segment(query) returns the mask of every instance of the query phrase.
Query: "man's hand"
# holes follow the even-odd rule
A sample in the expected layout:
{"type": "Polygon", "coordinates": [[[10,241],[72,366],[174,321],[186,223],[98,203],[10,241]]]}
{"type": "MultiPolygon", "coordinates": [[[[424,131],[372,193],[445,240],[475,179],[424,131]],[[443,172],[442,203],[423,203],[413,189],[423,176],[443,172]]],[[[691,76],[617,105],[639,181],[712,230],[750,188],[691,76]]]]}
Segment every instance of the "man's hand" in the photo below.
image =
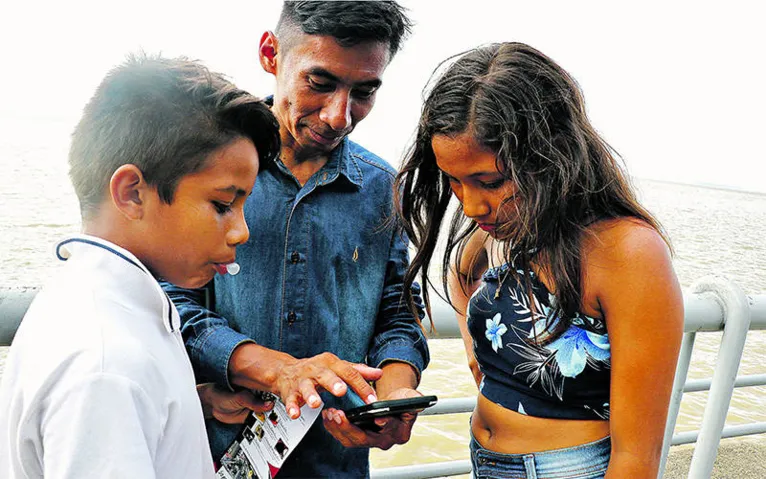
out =
{"type": "Polygon", "coordinates": [[[370,367],[366,365],[347,362],[330,353],[323,353],[307,359],[296,359],[290,364],[283,366],[275,384],[275,388],[285,405],[289,416],[294,419],[300,416],[299,409],[304,402],[313,408],[321,407],[322,403],[318,393],[318,389],[323,389],[338,397],[344,396],[349,385],[367,404],[376,401],[377,397],[373,388],[369,385],[368,381],[374,381],[380,378],[383,372],[379,369],[370,367]]]}
{"type": "Polygon", "coordinates": [[[285,353],[268,349],[254,343],[247,343],[235,348],[229,364],[230,378],[232,383],[248,388],[268,391],[279,396],[286,408],[288,415],[294,419],[300,417],[300,408],[304,403],[315,409],[323,404],[317,390],[325,390],[338,397],[344,396],[349,386],[368,403],[376,401],[377,397],[375,391],[367,382],[379,380],[383,373],[381,369],[342,360],[330,353],[324,353],[305,359],[297,359],[285,353]]]}
{"type": "MultiPolygon", "coordinates": [[[[325,428],[342,444],[346,447],[375,447],[386,450],[397,444],[406,443],[410,438],[412,427],[417,417],[417,413],[406,413],[396,416],[388,416],[375,419],[375,424],[382,429],[377,432],[362,429],[349,422],[343,411],[332,408],[329,408],[323,411],[322,415],[325,428]]],[[[391,400],[422,396],[420,392],[410,388],[401,388],[391,392],[388,396],[379,399],[381,400],[391,400]]]]}
{"type": "Polygon", "coordinates": [[[250,390],[244,390],[232,392],[211,383],[197,385],[197,389],[203,409],[204,418],[214,418],[222,423],[231,424],[240,424],[244,422],[250,411],[261,412],[265,412],[271,410],[274,405],[272,401],[260,401],[250,390]]]}

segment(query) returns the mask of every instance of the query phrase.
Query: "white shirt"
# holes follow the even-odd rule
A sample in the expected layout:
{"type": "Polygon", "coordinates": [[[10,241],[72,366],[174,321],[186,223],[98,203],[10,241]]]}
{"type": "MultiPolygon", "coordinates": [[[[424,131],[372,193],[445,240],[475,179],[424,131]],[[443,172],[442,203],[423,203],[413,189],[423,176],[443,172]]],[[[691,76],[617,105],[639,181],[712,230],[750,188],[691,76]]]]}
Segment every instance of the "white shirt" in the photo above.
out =
{"type": "Polygon", "coordinates": [[[120,478],[133,479],[214,478],[213,465],[194,377],[179,331],[180,322],[177,311],[148,270],[129,252],[100,238],[79,236],[58,244],[57,253],[61,259],[71,256],[63,267],[37,295],[22,322],[10,349],[0,387],[0,478],[120,478]]]}

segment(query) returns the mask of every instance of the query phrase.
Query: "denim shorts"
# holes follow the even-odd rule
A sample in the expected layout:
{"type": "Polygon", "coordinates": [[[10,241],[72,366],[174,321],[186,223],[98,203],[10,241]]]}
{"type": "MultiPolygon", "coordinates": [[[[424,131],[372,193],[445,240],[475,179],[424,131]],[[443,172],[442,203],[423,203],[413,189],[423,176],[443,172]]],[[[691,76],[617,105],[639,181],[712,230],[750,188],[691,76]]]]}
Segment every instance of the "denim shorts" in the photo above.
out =
{"type": "Polygon", "coordinates": [[[608,466],[611,450],[611,442],[608,436],[597,441],[572,447],[526,454],[503,454],[484,449],[472,436],[470,446],[473,474],[476,479],[502,478],[507,479],[596,479],[603,478],[608,466]]]}

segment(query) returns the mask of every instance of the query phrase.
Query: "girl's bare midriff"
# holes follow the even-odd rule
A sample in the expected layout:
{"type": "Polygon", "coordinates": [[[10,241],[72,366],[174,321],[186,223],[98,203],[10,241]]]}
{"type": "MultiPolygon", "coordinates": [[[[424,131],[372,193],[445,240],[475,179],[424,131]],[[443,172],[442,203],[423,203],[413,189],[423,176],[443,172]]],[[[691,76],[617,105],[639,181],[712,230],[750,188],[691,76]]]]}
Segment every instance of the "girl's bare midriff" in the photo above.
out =
{"type": "Polygon", "coordinates": [[[576,446],[599,440],[609,435],[609,422],[605,420],[575,420],[542,418],[523,415],[500,406],[479,395],[476,407],[472,416],[471,425],[473,436],[483,448],[496,452],[508,454],[530,453],[576,446]]]}

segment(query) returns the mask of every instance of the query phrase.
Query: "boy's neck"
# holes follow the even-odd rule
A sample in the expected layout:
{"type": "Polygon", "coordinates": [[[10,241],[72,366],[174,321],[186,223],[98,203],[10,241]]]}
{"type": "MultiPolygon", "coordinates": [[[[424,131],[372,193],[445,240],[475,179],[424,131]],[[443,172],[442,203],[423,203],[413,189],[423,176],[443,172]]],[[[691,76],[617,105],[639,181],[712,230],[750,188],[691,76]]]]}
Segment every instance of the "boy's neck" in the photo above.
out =
{"type": "Polygon", "coordinates": [[[144,262],[140,251],[140,239],[134,237],[139,235],[134,235],[130,234],[131,228],[118,218],[104,218],[108,214],[101,213],[96,217],[88,220],[83,219],[81,232],[84,234],[96,237],[110,242],[128,251],[138,258],[142,263],[144,262]]]}

